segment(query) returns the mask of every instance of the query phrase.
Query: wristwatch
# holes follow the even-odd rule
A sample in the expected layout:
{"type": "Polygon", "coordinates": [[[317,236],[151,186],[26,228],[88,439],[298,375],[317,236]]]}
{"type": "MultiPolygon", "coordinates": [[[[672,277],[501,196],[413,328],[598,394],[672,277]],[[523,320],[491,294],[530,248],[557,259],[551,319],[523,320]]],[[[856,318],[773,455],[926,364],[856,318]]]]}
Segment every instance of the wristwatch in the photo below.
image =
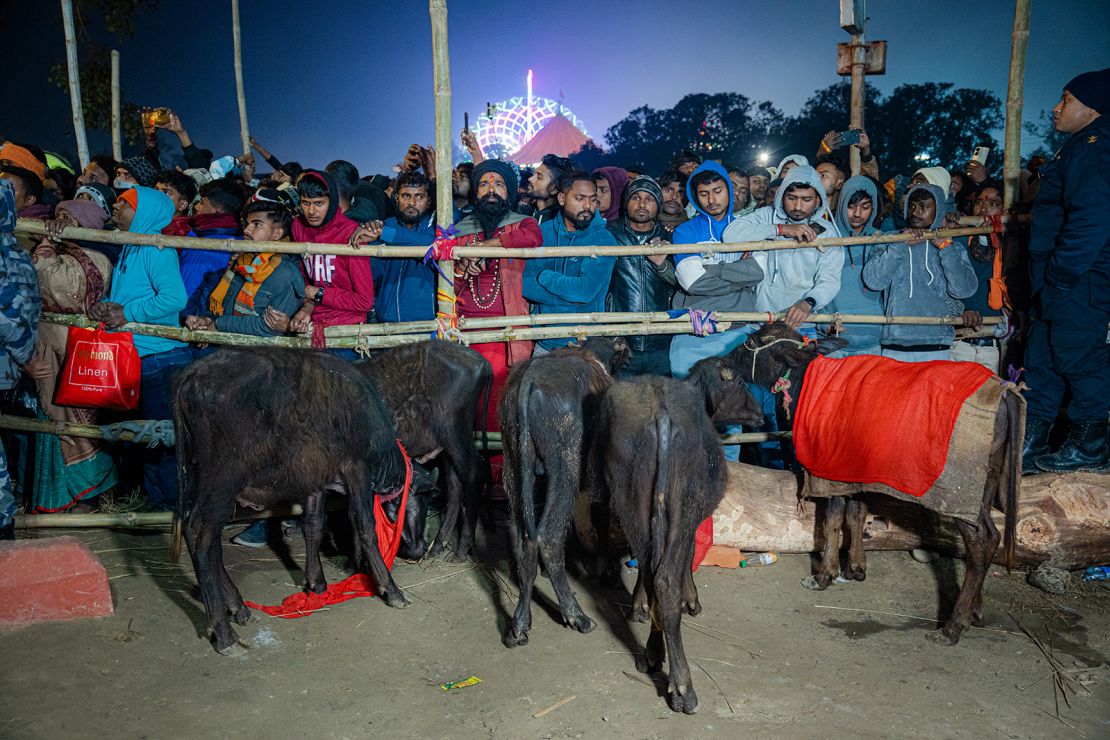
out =
{"type": "Polygon", "coordinates": [[[322,304],[324,293],[325,287],[318,287],[313,299],[316,304],[322,304]]]}
{"type": "Polygon", "coordinates": [[[809,304],[811,310],[815,309],[816,305],[815,300],[811,297],[806,297],[802,300],[809,304]]]}

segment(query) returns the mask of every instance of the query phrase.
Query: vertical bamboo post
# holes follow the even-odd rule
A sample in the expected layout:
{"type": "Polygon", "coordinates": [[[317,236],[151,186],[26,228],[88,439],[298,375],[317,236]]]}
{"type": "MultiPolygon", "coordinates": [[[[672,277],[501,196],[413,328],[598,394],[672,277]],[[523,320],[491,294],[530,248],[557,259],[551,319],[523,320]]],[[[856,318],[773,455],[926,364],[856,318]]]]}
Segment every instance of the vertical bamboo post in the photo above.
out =
{"type": "MultiPolygon", "coordinates": [[[[862,129],[864,124],[865,71],[866,57],[866,44],[863,32],[852,35],[851,50],[852,59],[851,72],[850,123],[849,129],[862,129]]],[[[855,146],[849,147],[850,169],[852,176],[859,175],[861,166],[859,148],[855,146]]]]}
{"type": "MultiPolygon", "coordinates": [[[[453,205],[451,176],[452,156],[451,113],[451,92],[448,44],[446,0],[429,0],[432,32],[436,137],[436,196],[437,208],[436,219],[439,226],[445,228],[453,223],[453,205]]],[[[450,316],[456,315],[454,284],[454,261],[445,260],[439,262],[441,274],[438,279],[437,304],[438,312],[450,316]]]]}
{"type": "Polygon", "coordinates": [[[1007,97],[1003,170],[1003,194],[1004,208],[1008,209],[1017,198],[1020,172],[1020,153],[1023,103],[1024,71],[1029,31],[1031,0],[1016,0],[1012,36],[1012,44],[1007,97]]]}
{"type": "Polygon", "coordinates": [[[121,110],[119,74],[120,76],[120,59],[118,50],[111,50],[111,125],[113,157],[116,161],[121,161],[122,155],[121,110]]]}
{"type": "Polygon", "coordinates": [[[82,169],[89,164],[89,155],[80,88],[76,41],[73,13],[72,0],[61,0],[61,7],[63,20],[67,58],[68,79],[71,102],[72,117],[75,133],[79,162],[82,169]]]}
{"type": "Polygon", "coordinates": [[[239,4],[238,0],[231,0],[232,12],[233,34],[234,68],[240,124],[241,140],[243,154],[249,154],[251,150],[249,142],[249,133],[242,68],[240,23],[239,4]]]}

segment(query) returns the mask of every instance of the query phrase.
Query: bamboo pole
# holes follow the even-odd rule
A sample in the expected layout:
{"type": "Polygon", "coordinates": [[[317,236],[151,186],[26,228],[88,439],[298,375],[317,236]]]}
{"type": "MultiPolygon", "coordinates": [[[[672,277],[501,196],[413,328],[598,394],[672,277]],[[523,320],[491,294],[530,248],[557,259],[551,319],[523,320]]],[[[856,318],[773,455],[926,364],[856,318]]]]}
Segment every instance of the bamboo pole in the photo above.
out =
{"type": "Polygon", "coordinates": [[[71,104],[71,109],[80,166],[83,170],[90,162],[80,89],[79,72],[72,0],[61,0],[61,7],[63,20],[67,58],[68,82],[71,104]]]}
{"type": "Polygon", "coordinates": [[[113,158],[117,161],[122,160],[121,108],[120,93],[120,58],[118,50],[111,50],[111,119],[113,158]]]}
{"type": "MultiPolygon", "coordinates": [[[[422,258],[429,247],[371,245],[355,248],[346,245],[226,239],[208,239],[160,234],[143,234],[141,240],[142,244],[151,246],[221,251],[231,253],[251,253],[270,252],[301,255],[320,254],[391,258],[422,258]]],[[[454,250],[455,257],[524,258],[626,256],[689,253],[691,245],[648,244],[644,245],[612,246],[540,247],[531,248],[459,247],[454,250]]],[[[823,248],[862,244],[896,243],[912,241],[916,238],[910,233],[894,233],[882,235],[841,237],[803,243],[791,240],[755,241],[714,244],[714,252],[721,253],[771,251],[818,247],[823,248]]],[[[66,226],[59,238],[116,244],[134,244],[137,238],[128,232],[108,231],[66,226]]],[[[922,239],[939,239],[992,233],[992,228],[980,226],[923,232],[922,239]]],[[[19,235],[44,236],[46,232],[44,222],[28,219],[18,219],[15,231],[19,235]]]]}
{"type": "Polygon", "coordinates": [[[249,134],[242,66],[241,43],[239,4],[238,0],[231,0],[232,14],[234,67],[240,124],[241,142],[244,155],[250,154],[249,134]]]}
{"type": "MultiPolygon", "coordinates": [[[[440,228],[446,229],[454,223],[451,173],[452,157],[451,114],[451,93],[446,0],[429,0],[433,54],[436,145],[438,153],[436,159],[436,176],[437,223],[440,228]]],[[[440,260],[437,281],[437,309],[449,323],[457,316],[454,282],[454,260],[440,260]]]]}
{"type": "Polygon", "coordinates": [[[1017,198],[1020,173],[1020,155],[1024,78],[1024,72],[1029,31],[1031,0],[1016,0],[1015,5],[1006,110],[1006,116],[1003,173],[1003,207],[1008,210],[1017,198]]]}
{"type": "MultiPolygon", "coordinates": [[[[154,336],[192,343],[204,343],[243,347],[248,346],[264,346],[297,349],[306,349],[312,347],[309,336],[282,336],[264,337],[214,331],[192,331],[183,327],[127,322],[116,329],[147,336],[154,336]]],[[[40,321],[51,324],[89,328],[100,325],[81,314],[53,313],[43,312],[40,321]]]]}
{"type": "Polygon", "coordinates": [[[136,512],[117,513],[89,513],[85,514],[75,513],[29,514],[15,517],[15,527],[23,529],[38,528],[77,528],[122,527],[136,528],[149,527],[167,527],[171,525],[173,512],[136,512]]]}
{"type": "MultiPolygon", "coordinates": [[[[866,44],[862,30],[861,33],[852,35],[851,48],[851,62],[850,129],[864,129],[864,119],[865,81],[866,44]]],[[[859,148],[855,146],[849,147],[850,171],[853,176],[860,174],[861,162],[859,148]]],[[[864,11],[864,17],[856,19],[861,28],[865,24],[866,15],[864,11]]],[[[860,2],[861,9],[864,4],[860,2]]]]}
{"type": "MultiPolygon", "coordinates": [[[[666,312],[638,313],[599,312],[595,313],[540,314],[467,318],[460,318],[460,329],[465,330],[511,327],[528,327],[586,323],[603,323],[652,325],[660,324],[689,325],[689,319],[685,316],[671,318],[666,312]]],[[[962,318],[958,316],[935,317],[840,314],[821,313],[808,316],[807,323],[878,324],[941,324],[962,325],[962,318]]],[[[327,338],[392,335],[427,332],[435,329],[435,322],[423,321],[370,325],[338,325],[324,329],[327,338]],[[387,330],[375,332],[378,327],[387,330]]],[[[713,312],[719,322],[760,323],[784,318],[786,312],[713,312]]],[[[984,317],[984,326],[1001,323],[1000,317],[984,317]]],[[[630,333],[636,333],[631,326],[630,333]]]]}

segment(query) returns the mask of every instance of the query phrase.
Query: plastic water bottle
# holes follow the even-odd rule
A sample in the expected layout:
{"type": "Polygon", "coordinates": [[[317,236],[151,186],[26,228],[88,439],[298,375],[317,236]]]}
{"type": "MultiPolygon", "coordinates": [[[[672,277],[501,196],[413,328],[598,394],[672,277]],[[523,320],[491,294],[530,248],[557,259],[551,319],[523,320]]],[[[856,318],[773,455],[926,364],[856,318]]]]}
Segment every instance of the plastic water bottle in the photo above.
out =
{"type": "Polygon", "coordinates": [[[749,555],[740,562],[740,568],[747,568],[770,565],[778,561],[778,557],[777,553],[773,551],[749,555]]]}
{"type": "Polygon", "coordinates": [[[1092,566],[1087,568],[1084,572],[1082,579],[1084,581],[1095,581],[1110,580],[1110,566],[1106,565],[1101,566],[1092,566]]]}

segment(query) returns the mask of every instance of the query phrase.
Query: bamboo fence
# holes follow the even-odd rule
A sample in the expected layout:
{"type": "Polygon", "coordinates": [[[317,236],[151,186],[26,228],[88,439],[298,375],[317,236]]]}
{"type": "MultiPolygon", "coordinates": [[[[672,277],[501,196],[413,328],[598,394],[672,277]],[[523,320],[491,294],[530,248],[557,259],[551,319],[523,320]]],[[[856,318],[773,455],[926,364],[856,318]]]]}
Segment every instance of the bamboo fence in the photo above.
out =
{"type": "Polygon", "coordinates": [[[61,0],[61,7],[64,29],[67,65],[68,83],[71,105],[71,112],[80,166],[83,170],[90,161],[80,88],[78,59],[72,0],[61,0]]]}
{"type": "Polygon", "coordinates": [[[121,108],[120,89],[120,58],[118,50],[111,50],[111,130],[113,157],[117,162],[122,160],[121,108]]]}
{"type": "Polygon", "coordinates": [[[240,123],[241,144],[244,156],[251,152],[243,76],[240,25],[239,0],[231,0],[232,16],[234,66],[237,99],[240,123]]]}
{"type": "Polygon", "coordinates": [[[1003,207],[1008,210],[1015,200],[1018,193],[1020,170],[1020,153],[1024,80],[1024,71],[1029,32],[1029,23],[1031,7],[1031,0],[1016,0],[1012,36],[1012,43],[1006,109],[1003,179],[1003,207]]]}
{"type": "MultiPolygon", "coordinates": [[[[446,0],[428,0],[432,34],[436,145],[436,191],[437,225],[442,229],[448,229],[453,223],[451,107],[451,89],[448,46],[448,33],[446,0]]],[[[440,260],[437,280],[437,303],[438,313],[449,318],[449,322],[457,315],[454,282],[453,278],[455,265],[453,260],[440,260]]]]}
{"type": "MultiPolygon", "coordinates": [[[[270,252],[303,255],[317,254],[393,258],[423,258],[428,250],[428,246],[403,246],[369,245],[357,248],[346,245],[229,239],[209,239],[160,234],[134,235],[127,232],[107,231],[68,226],[61,232],[60,238],[122,245],[139,243],[162,248],[167,247],[242,253],[270,252]]],[[[675,244],[653,245],[548,247],[541,246],[533,248],[459,247],[454,250],[455,258],[472,257],[497,258],[526,258],[625,256],[689,253],[693,250],[704,251],[705,245],[675,244]]],[[[865,244],[878,244],[914,241],[916,237],[908,233],[893,233],[884,235],[840,237],[800,243],[792,240],[754,241],[713,244],[711,252],[718,253],[752,252],[811,248],[823,248],[865,244]]],[[[941,239],[993,233],[992,227],[977,226],[923,232],[922,239],[941,239]]],[[[46,236],[46,230],[42,221],[18,218],[15,232],[30,236],[46,236]]]]}

